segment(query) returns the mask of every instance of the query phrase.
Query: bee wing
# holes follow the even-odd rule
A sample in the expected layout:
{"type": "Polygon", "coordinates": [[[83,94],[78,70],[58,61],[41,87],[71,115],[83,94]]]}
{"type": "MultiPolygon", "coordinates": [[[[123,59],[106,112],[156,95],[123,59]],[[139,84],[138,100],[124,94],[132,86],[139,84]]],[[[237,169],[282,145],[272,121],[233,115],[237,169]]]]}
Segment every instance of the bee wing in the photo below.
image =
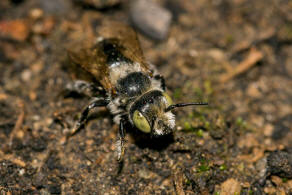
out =
{"type": "Polygon", "coordinates": [[[76,74],[80,74],[81,79],[86,80],[97,83],[100,83],[106,91],[112,91],[113,89],[112,85],[108,77],[108,66],[106,62],[106,57],[102,51],[98,48],[94,47],[96,48],[83,48],[76,52],[70,50],[68,51],[68,55],[72,65],[74,66],[75,70],[75,72],[78,71],[76,74]]]}
{"type": "Polygon", "coordinates": [[[119,44],[120,45],[124,47],[125,49],[121,51],[125,57],[132,60],[134,62],[138,62],[144,70],[147,73],[151,74],[151,71],[149,65],[145,60],[142,49],[141,49],[137,34],[131,27],[122,23],[118,22],[110,21],[108,21],[103,23],[99,30],[98,30],[101,37],[105,39],[114,39],[118,40],[119,44]]]}

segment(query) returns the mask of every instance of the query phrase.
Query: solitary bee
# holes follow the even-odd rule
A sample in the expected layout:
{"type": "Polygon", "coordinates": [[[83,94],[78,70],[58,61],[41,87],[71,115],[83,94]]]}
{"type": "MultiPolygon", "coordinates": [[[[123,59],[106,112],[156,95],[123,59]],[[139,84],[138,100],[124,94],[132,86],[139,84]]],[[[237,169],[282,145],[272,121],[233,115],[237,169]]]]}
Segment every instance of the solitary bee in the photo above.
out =
{"type": "Polygon", "coordinates": [[[119,138],[117,145],[118,161],[121,161],[124,153],[125,131],[125,124],[128,122],[133,126],[145,133],[155,136],[165,135],[173,132],[175,125],[175,117],[171,110],[177,107],[181,107],[193,105],[207,105],[207,103],[185,103],[173,104],[169,95],[165,92],[166,88],[164,77],[157,73],[153,66],[145,60],[135,31],[126,25],[115,22],[103,24],[99,29],[100,37],[96,43],[91,48],[82,49],[77,52],[69,52],[69,57],[74,65],[78,66],[92,78],[93,83],[83,82],[79,82],[76,86],[83,89],[88,88],[103,91],[102,97],[96,97],[84,110],[79,120],[72,131],[72,134],[84,127],[89,111],[96,107],[107,107],[114,117],[114,122],[119,124],[119,138]]]}

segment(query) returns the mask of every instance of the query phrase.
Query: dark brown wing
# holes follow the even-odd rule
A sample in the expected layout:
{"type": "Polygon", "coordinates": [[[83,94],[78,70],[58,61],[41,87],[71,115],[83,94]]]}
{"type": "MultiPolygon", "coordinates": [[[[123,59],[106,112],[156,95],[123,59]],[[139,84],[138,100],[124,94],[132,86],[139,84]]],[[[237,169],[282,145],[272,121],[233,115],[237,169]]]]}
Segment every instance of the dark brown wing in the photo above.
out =
{"type": "MultiPolygon", "coordinates": [[[[145,62],[142,51],[139,44],[138,38],[135,31],[127,25],[121,23],[115,22],[105,22],[98,30],[99,34],[103,40],[108,40],[112,43],[118,45],[118,51],[127,59],[133,62],[138,62],[141,66],[143,72],[152,76],[152,73],[147,63],[145,62]]],[[[114,93],[114,87],[109,78],[109,73],[108,54],[106,54],[102,45],[102,42],[99,42],[90,48],[84,48],[73,52],[74,48],[68,52],[70,58],[73,63],[79,66],[93,78],[99,82],[100,82],[106,91],[114,93]]]]}
{"type": "Polygon", "coordinates": [[[80,68],[82,69],[76,69],[82,71],[81,76],[86,75],[84,76],[88,78],[81,78],[81,79],[93,81],[98,81],[103,87],[106,91],[112,91],[113,87],[108,77],[108,65],[106,62],[106,57],[102,51],[99,48],[96,47],[92,48],[84,48],[77,52],[73,52],[69,50],[68,53],[70,59],[73,65],[82,67],[80,68]]]}
{"type": "Polygon", "coordinates": [[[98,29],[99,35],[105,39],[114,39],[118,40],[119,44],[120,45],[127,49],[125,49],[121,51],[125,57],[133,61],[134,62],[139,62],[144,70],[146,72],[151,74],[150,68],[148,64],[145,60],[136,32],[129,26],[119,22],[109,21],[103,23],[101,27],[98,29]]]}

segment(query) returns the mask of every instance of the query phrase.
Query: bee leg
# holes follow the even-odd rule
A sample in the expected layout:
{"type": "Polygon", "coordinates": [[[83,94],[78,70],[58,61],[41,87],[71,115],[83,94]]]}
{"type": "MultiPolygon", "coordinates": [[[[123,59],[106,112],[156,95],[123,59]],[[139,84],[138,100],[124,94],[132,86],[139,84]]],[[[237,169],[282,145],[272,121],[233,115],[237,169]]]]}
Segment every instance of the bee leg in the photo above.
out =
{"type": "Polygon", "coordinates": [[[158,74],[159,75],[155,75],[154,78],[154,79],[159,80],[160,80],[162,89],[165,91],[166,90],[166,86],[164,77],[163,76],[158,74]]]}
{"type": "Polygon", "coordinates": [[[65,96],[70,96],[71,93],[76,93],[80,95],[83,95],[91,97],[95,96],[98,94],[105,94],[105,92],[103,88],[98,86],[95,85],[97,84],[87,82],[82,80],[77,80],[67,84],[65,88],[66,88],[64,94],[65,92],[65,96]]]}
{"type": "Polygon", "coordinates": [[[89,113],[93,108],[107,106],[108,102],[108,101],[103,98],[97,98],[86,107],[83,111],[79,120],[76,124],[75,126],[69,134],[69,136],[71,136],[77,133],[80,129],[84,127],[86,121],[89,113]]]}
{"type": "Polygon", "coordinates": [[[125,148],[124,143],[125,145],[125,128],[124,130],[125,122],[126,122],[125,118],[123,118],[120,120],[119,131],[119,140],[117,142],[117,147],[116,145],[117,149],[116,148],[117,152],[118,160],[120,163],[123,159],[125,148]]]}

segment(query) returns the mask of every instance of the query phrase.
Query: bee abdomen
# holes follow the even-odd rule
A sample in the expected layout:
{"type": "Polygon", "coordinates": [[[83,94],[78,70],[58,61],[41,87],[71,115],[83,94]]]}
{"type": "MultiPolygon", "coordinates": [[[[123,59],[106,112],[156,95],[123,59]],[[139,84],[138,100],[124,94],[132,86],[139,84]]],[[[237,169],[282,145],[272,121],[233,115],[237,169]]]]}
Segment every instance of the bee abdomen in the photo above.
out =
{"type": "Polygon", "coordinates": [[[114,40],[106,39],[101,42],[102,48],[103,51],[106,56],[108,66],[115,66],[117,62],[118,63],[132,63],[132,61],[123,55],[121,51],[123,49],[118,44],[114,43],[114,40]]]}

